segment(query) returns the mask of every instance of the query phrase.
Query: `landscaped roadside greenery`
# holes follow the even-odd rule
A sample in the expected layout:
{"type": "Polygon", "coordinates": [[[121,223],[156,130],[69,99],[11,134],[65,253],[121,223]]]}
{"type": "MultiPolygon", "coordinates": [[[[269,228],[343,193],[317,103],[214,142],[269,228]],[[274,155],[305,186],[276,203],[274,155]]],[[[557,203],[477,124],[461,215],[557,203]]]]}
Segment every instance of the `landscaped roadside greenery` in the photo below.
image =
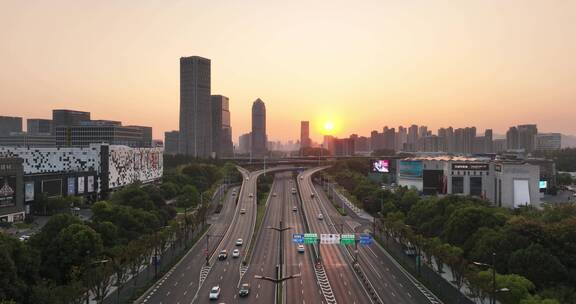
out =
{"type": "Polygon", "coordinates": [[[370,170],[356,160],[342,161],[328,171],[330,177],[351,193],[364,208],[378,218],[379,226],[385,230],[388,238],[398,240],[404,244],[413,244],[421,251],[427,264],[442,273],[449,266],[456,286],[461,289],[465,284],[478,300],[486,300],[492,290],[490,269],[474,266],[473,261],[492,265],[492,253],[496,254],[497,287],[510,290],[498,294],[497,298],[502,303],[520,303],[524,304],[541,303],[576,303],[576,204],[546,206],[541,210],[526,208],[513,210],[492,207],[488,202],[474,198],[457,196],[435,197],[420,197],[416,191],[400,188],[393,193],[382,189],[363,175],[370,170]]]}
{"type": "MultiPolygon", "coordinates": [[[[132,276],[136,285],[140,270],[156,258],[160,260],[167,247],[186,246],[193,232],[202,228],[208,203],[216,186],[227,176],[229,181],[240,180],[233,164],[205,164],[196,162],[189,165],[181,165],[177,168],[168,168],[160,185],[130,185],[114,193],[106,200],[92,204],[93,217],[88,222],[68,213],[70,208],[45,208],[51,212],[65,212],[54,215],[40,232],[25,242],[0,234],[0,302],[13,300],[18,303],[85,303],[88,290],[99,304],[114,285],[121,289],[132,276]],[[186,208],[186,215],[177,215],[174,207],[166,202],[173,202],[186,208]],[[200,199],[200,193],[204,194],[203,205],[200,199]]],[[[58,199],[69,206],[71,199],[58,199]]]]}

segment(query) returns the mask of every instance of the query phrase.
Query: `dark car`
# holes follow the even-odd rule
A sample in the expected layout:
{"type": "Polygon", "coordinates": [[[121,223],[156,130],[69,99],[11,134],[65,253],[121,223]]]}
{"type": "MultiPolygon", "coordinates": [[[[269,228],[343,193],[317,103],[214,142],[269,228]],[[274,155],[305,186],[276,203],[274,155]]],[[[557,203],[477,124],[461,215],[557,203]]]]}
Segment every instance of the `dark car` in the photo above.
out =
{"type": "Polygon", "coordinates": [[[250,289],[250,285],[246,283],[242,284],[239,290],[239,296],[241,297],[245,297],[249,295],[250,289]]]}

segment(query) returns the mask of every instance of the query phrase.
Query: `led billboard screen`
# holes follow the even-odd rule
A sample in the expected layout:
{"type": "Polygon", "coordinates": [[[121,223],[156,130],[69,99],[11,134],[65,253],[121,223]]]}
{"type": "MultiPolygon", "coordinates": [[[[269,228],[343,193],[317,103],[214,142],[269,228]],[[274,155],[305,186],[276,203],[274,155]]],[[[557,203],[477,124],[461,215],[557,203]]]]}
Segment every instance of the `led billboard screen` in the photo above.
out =
{"type": "Polygon", "coordinates": [[[373,172],[382,173],[387,173],[391,172],[389,170],[389,160],[374,160],[372,164],[372,170],[373,172]]]}
{"type": "Polygon", "coordinates": [[[423,170],[423,165],[421,161],[400,161],[399,168],[399,173],[400,177],[407,178],[422,178],[423,170]]]}

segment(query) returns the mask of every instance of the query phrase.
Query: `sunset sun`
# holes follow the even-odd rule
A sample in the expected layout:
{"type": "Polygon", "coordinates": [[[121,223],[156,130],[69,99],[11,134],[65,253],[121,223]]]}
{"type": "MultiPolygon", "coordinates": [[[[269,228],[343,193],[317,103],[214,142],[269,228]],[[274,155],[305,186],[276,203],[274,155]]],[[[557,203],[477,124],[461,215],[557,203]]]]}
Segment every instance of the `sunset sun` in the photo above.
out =
{"type": "Polygon", "coordinates": [[[327,133],[331,133],[334,129],[334,125],[331,121],[327,121],[324,125],[324,131],[327,133]]]}

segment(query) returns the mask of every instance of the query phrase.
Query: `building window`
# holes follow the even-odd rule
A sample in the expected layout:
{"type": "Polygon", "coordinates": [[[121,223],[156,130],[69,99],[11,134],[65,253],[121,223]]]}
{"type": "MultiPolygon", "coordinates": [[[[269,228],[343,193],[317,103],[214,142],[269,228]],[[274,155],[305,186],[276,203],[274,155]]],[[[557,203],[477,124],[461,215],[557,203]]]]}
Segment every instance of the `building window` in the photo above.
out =
{"type": "Polygon", "coordinates": [[[463,194],[464,192],[464,178],[462,177],[452,177],[452,194],[463,194]]]}
{"type": "Polygon", "coordinates": [[[470,195],[473,196],[482,196],[482,178],[480,177],[471,177],[470,180],[470,195]]]}

